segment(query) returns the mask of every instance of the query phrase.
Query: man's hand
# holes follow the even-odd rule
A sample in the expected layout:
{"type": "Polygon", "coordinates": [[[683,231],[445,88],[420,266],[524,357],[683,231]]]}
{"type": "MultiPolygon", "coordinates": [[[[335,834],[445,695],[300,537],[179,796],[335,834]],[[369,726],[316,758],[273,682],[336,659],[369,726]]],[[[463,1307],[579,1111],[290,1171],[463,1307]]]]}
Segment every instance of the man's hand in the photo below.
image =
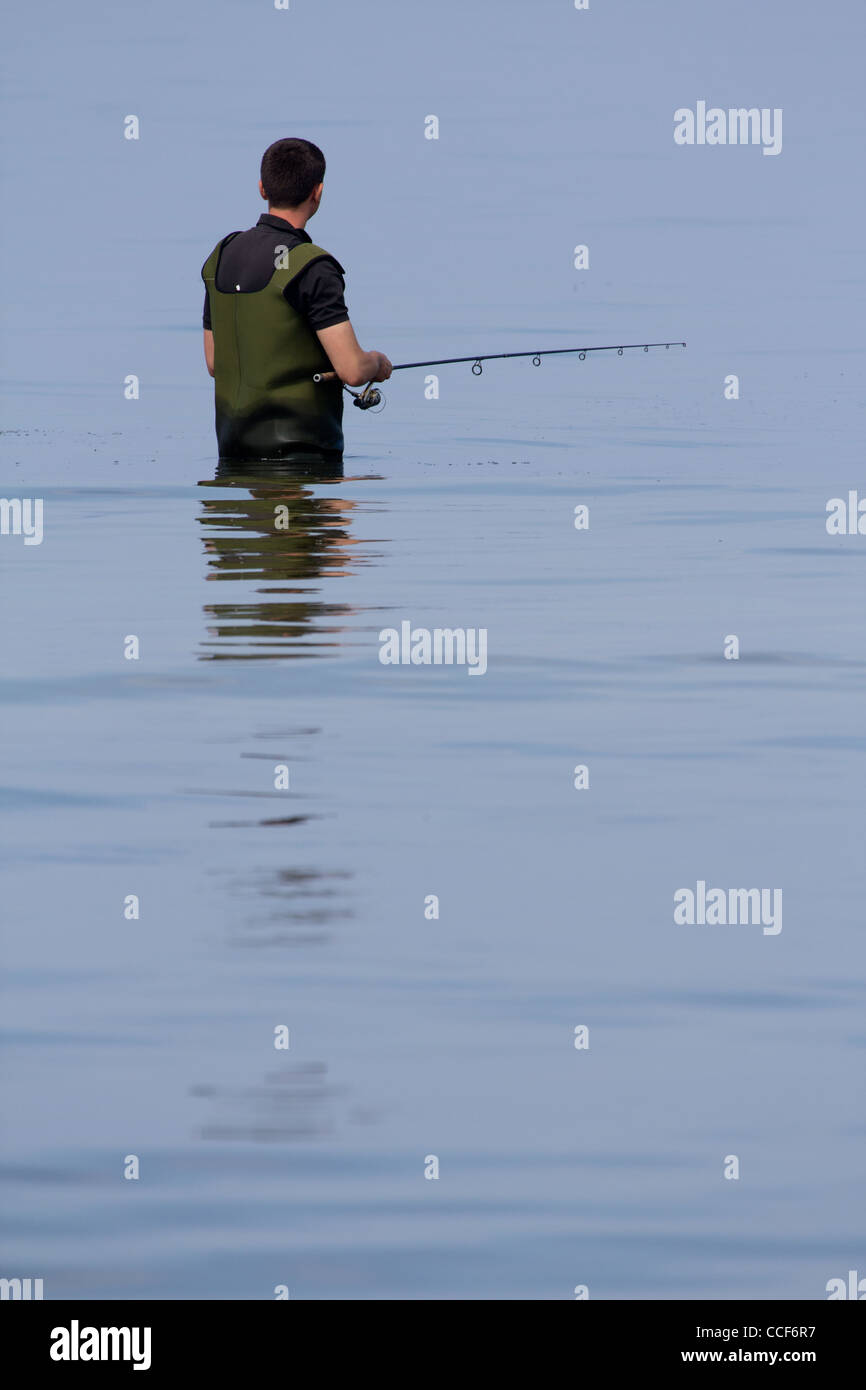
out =
{"type": "Polygon", "coordinates": [[[379,358],[379,371],[370,379],[376,382],[383,382],[389,379],[392,373],[392,364],[385,354],[372,349],[372,355],[379,358]]]}
{"type": "Polygon", "coordinates": [[[207,369],[211,377],[215,376],[214,361],[214,338],[212,330],[208,329],[203,329],[203,337],[204,353],[207,369]]]}

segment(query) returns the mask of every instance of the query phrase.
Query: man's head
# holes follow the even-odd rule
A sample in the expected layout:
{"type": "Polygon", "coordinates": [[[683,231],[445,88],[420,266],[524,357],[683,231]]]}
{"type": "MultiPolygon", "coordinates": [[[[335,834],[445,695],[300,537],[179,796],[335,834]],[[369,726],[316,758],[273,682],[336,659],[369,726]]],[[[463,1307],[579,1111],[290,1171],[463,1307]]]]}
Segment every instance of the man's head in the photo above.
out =
{"type": "Polygon", "coordinates": [[[271,209],[290,210],[303,209],[307,217],[312,216],[318,208],[321,199],[325,169],[325,157],[317,146],[304,139],[288,138],[276,141],[266,150],[262,160],[259,190],[271,209]]]}

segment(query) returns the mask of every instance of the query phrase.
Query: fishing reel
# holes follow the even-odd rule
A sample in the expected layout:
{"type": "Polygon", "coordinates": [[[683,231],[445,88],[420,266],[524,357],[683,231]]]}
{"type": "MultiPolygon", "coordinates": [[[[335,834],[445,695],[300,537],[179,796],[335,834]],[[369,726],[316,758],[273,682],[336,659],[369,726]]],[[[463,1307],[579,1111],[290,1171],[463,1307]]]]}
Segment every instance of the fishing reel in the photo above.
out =
{"type": "MultiPolygon", "coordinates": [[[[385,399],[382,393],[372,382],[368,382],[361,392],[356,392],[343,382],[343,388],[353,399],[354,405],[362,410],[378,410],[377,413],[384,409],[385,399]]],[[[334,374],[322,373],[315,373],[312,378],[315,384],[332,379],[334,374]]]]}
{"type": "Polygon", "coordinates": [[[362,410],[369,410],[378,407],[384,408],[385,401],[383,395],[371,382],[359,393],[353,392],[347,387],[345,388],[353,398],[353,405],[362,410]]]}

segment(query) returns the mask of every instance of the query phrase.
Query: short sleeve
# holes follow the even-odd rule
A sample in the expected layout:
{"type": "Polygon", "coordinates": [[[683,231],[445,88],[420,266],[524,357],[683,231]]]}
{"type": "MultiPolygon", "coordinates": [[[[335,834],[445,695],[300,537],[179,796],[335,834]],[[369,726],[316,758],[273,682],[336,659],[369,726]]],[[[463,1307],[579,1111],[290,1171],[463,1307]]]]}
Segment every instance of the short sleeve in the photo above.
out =
{"type": "Polygon", "coordinates": [[[350,320],[345,301],[345,284],[341,270],[336,261],[329,257],[322,257],[313,261],[286,286],[284,296],[294,309],[302,314],[314,332],[350,320]]]}

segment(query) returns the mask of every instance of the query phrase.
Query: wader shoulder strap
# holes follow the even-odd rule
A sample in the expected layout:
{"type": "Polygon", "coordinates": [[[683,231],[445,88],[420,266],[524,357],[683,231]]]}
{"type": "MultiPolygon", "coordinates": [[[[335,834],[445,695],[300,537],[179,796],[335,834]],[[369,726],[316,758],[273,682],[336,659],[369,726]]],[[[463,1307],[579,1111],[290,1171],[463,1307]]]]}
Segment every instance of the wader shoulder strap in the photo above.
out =
{"type": "Polygon", "coordinates": [[[236,236],[241,234],[237,231],[231,233],[220,241],[214,249],[203,266],[201,272],[201,277],[206,284],[210,281],[214,281],[220,257],[225,246],[236,236]]]}
{"type": "Polygon", "coordinates": [[[303,243],[294,247],[278,261],[278,267],[271,282],[282,291],[298,274],[314,261],[321,259],[327,259],[333,262],[341,274],[345,274],[344,269],[332,254],[312,243],[303,243]]]}

